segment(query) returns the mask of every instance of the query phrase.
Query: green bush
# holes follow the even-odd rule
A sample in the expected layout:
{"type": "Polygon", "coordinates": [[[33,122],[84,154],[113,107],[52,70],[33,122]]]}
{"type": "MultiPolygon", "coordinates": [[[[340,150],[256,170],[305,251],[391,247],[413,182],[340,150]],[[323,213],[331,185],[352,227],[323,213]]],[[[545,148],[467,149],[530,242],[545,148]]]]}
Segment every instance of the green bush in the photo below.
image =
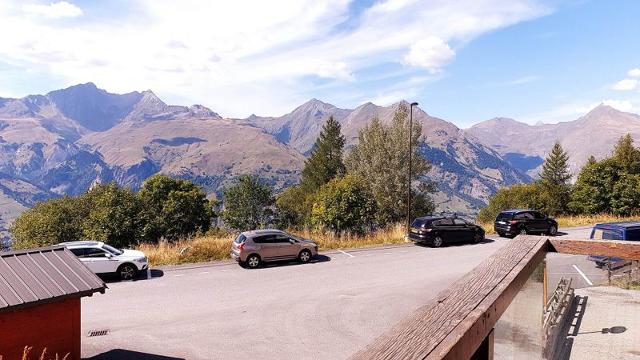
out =
{"type": "Polygon", "coordinates": [[[192,235],[198,232],[203,233],[209,229],[213,215],[212,206],[205,193],[202,189],[190,181],[181,179],[175,179],[162,175],[154,175],[144,182],[138,194],[143,208],[142,214],[144,226],[142,230],[142,237],[147,241],[156,241],[161,238],[173,240],[192,235]]]}
{"type": "Polygon", "coordinates": [[[262,227],[269,223],[272,212],[271,207],[274,201],[271,189],[268,185],[262,183],[257,177],[248,175],[242,175],[236,180],[236,184],[225,190],[224,195],[224,209],[222,212],[222,218],[226,226],[238,230],[249,230],[262,227]]]}
{"type": "Polygon", "coordinates": [[[66,241],[71,241],[83,239],[83,220],[88,214],[88,210],[81,199],[72,197],[62,197],[64,198],[53,199],[37,203],[34,207],[23,212],[13,223],[10,229],[12,236],[12,248],[19,249],[53,245],[66,241]]]}
{"type": "Polygon", "coordinates": [[[22,213],[14,222],[10,230],[12,235],[14,248],[26,248],[50,245],[62,242],[87,239],[103,241],[119,248],[138,244],[142,242],[155,242],[162,238],[177,239],[205,232],[209,229],[212,216],[211,204],[202,190],[190,181],[170,178],[162,175],[155,175],[145,182],[139,193],[118,186],[114,183],[96,186],[80,196],[47,200],[22,213]]]}
{"type": "Polygon", "coordinates": [[[355,176],[348,175],[342,178],[337,178],[322,186],[316,194],[312,209],[312,220],[315,225],[334,232],[345,232],[362,233],[373,224],[376,211],[376,204],[366,185],[362,180],[355,176]]]}

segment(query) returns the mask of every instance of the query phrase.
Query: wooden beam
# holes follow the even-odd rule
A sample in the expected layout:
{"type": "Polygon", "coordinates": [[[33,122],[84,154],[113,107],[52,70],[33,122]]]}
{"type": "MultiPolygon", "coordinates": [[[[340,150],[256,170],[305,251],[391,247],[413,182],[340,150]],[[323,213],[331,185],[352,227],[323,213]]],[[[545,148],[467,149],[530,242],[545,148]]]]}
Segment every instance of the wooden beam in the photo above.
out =
{"type": "Polygon", "coordinates": [[[559,238],[549,238],[550,246],[548,251],[569,254],[594,255],[598,255],[614,257],[618,257],[630,260],[640,260],[640,241],[625,241],[603,240],[569,239],[559,238]]]}
{"type": "Polygon", "coordinates": [[[547,237],[519,236],[503,247],[460,280],[437,296],[431,303],[419,309],[403,320],[364,349],[354,355],[352,359],[470,359],[490,333],[498,320],[539,263],[543,260],[547,250],[547,237]]]}

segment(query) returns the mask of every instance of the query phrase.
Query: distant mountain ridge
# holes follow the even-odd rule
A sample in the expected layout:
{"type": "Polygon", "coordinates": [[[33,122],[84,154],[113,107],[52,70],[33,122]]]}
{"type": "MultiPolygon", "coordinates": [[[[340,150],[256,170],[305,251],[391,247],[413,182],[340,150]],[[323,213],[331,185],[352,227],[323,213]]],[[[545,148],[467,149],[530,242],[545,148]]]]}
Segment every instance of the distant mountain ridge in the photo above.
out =
{"type": "MultiPolygon", "coordinates": [[[[357,142],[358,132],[375,117],[388,123],[403,102],[384,107],[367,102],[353,109],[343,109],[314,98],[280,117],[261,117],[253,115],[246,119],[226,119],[202,105],[178,106],[166,104],[150,90],[123,94],[113,94],[99,88],[91,82],[39,95],[32,95],[17,99],[0,98],[0,201],[6,211],[0,214],[0,232],[16,214],[40,200],[57,196],[79,194],[95,184],[112,181],[137,189],[150,174],[161,173],[192,180],[211,193],[219,193],[234,176],[245,173],[255,173],[277,189],[297,183],[305,160],[327,118],[332,115],[341,123],[349,148],[357,142]]],[[[414,110],[414,119],[423,125],[423,137],[419,149],[434,166],[428,177],[438,184],[440,191],[435,197],[440,209],[474,213],[499,187],[531,180],[512,166],[497,152],[447,121],[433,117],[418,108],[414,110]]]]}
{"type": "MultiPolygon", "coordinates": [[[[429,115],[418,107],[414,112],[414,121],[422,123],[423,131],[421,153],[434,165],[428,177],[437,183],[440,191],[436,196],[436,202],[442,210],[473,213],[488,200],[489,196],[502,186],[530,181],[529,177],[519,172],[509,165],[498,153],[466,134],[452,123],[429,115]]],[[[341,123],[343,133],[347,140],[347,148],[357,143],[359,131],[375,117],[379,118],[383,123],[389,123],[402,103],[408,109],[408,103],[404,101],[384,107],[370,103],[366,103],[353,109],[341,109],[313,98],[292,112],[279,117],[264,117],[252,116],[243,120],[262,129],[304,154],[309,153],[326,119],[331,116],[341,123]]]]}
{"type": "Polygon", "coordinates": [[[630,133],[636,141],[640,141],[640,115],[620,111],[612,107],[601,104],[576,120],[554,124],[545,124],[529,125],[512,119],[502,118],[496,118],[479,123],[466,130],[468,134],[478,139],[495,150],[515,167],[535,177],[540,169],[544,158],[550,150],[557,139],[570,156],[570,168],[576,174],[589,156],[593,155],[597,158],[603,158],[611,154],[613,147],[621,136],[630,133]]]}

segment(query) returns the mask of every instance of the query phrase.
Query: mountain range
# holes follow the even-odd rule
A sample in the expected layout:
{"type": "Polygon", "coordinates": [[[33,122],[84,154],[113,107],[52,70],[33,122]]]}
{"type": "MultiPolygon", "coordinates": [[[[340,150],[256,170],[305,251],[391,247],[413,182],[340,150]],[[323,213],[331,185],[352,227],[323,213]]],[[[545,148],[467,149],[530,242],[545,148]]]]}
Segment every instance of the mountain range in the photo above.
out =
{"type": "MultiPolygon", "coordinates": [[[[194,181],[211,194],[219,195],[234,177],[246,173],[256,174],[278,190],[297,183],[304,163],[326,119],[331,115],[340,122],[349,148],[357,143],[359,131],[375,117],[388,124],[403,101],[386,107],[365,103],[353,109],[345,109],[314,99],[279,117],[264,117],[253,115],[245,119],[225,118],[202,105],[184,106],[167,105],[150,90],[113,95],[90,82],[40,95],[32,95],[17,99],[0,98],[0,230],[6,234],[6,225],[22,211],[37,202],[48,198],[82,193],[95,184],[112,181],[136,189],[152,174],[161,173],[194,181]]],[[[418,108],[414,109],[414,120],[422,123],[421,153],[433,164],[428,178],[436,183],[439,191],[434,197],[439,210],[475,213],[499,187],[530,181],[543,156],[560,133],[576,164],[592,153],[598,156],[601,152],[584,149],[596,145],[604,147],[618,135],[615,124],[634,127],[630,132],[640,134],[640,117],[601,106],[571,124],[531,126],[509,119],[493,119],[463,130],[418,108]],[[586,140],[590,130],[598,129],[599,123],[611,123],[611,131],[598,131],[598,140],[586,140]]]]}
{"type": "Polygon", "coordinates": [[[555,142],[559,141],[569,156],[570,169],[575,176],[590,155],[600,159],[611,155],[614,146],[619,138],[628,133],[635,139],[640,139],[640,115],[620,111],[609,106],[601,104],[576,120],[554,124],[546,124],[530,125],[507,118],[496,118],[478,123],[465,131],[489,146],[496,151],[512,165],[520,171],[534,177],[538,174],[545,157],[555,142]]]}

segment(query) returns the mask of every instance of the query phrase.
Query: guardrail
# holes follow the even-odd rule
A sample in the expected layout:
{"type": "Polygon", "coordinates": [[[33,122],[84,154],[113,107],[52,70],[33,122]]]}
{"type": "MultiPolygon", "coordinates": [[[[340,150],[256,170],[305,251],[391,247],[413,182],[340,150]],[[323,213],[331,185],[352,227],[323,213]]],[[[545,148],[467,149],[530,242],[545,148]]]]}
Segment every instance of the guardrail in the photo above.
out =
{"type": "Polygon", "coordinates": [[[559,346],[560,334],[564,324],[570,307],[574,298],[574,291],[571,286],[572,278],[561,278],[553,294],[546,303],[543,315],[543,324],[542,328],[543,340],[543,359],[553,359],[557,348],[559,346]]]}
{"type": "Polygon", "coordinates": [[[541,263],[548,252],[556,252],[569,254],[598,255],[640,260],[640,243],[617,241],[587,240],[575,240],[534,236],[518,236],[450,287],[439,294],[431,302],[415,311],[352,357],[358,359],[493,359],[493,330],[495,325],[537,266],[541,263]]]}

